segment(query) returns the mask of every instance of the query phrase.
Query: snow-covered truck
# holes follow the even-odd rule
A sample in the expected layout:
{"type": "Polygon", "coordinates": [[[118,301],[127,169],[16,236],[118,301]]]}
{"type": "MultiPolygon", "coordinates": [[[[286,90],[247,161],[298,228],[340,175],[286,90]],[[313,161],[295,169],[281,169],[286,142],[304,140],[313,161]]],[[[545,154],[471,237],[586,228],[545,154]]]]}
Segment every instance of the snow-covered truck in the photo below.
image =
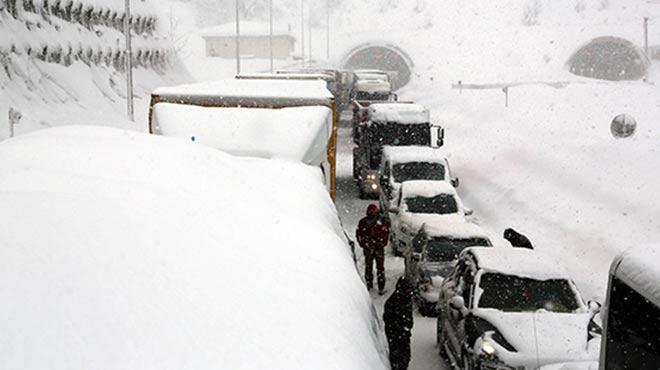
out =
{"type": "Polygon", "coordinates": [[[190,141],[130,131],[86,125],[42,130],[0,142],[0,218],[3,228],[0,237],[0,330],[4,339],[0,348],[0,369],[128,370],[133,369],[184,370],[215,369],[308,369],[389,370],[385,342],[368,293],[357,272],[334,207],[315,168],[287,160],[236,157],[190,141]]]}
{"type": "Polygon", "coordinates": [[[361,198],[377,198],[380,193],[380,177],[379,173],[384,146],[415,146],[438,147],[442,146],[444,137],[444,131],[442,127],[430,123],[430,113],[424,106],[412,103],[374,103],[368,109],[368,120],[358,125],[354,134],[354,140],[357,145],[353,150],[353,175],[358,184],[361,198]]]}
{"type": "Polygon", "coordinates": [[[152,92],[149,117],[149,131],[154,134],[186,138],[238,156],[269,158],[284,158],[320,168],[331,197],[336,198],[336,158],[338,113],[335,101],[324,80],[231,79],[212,82],[161,88],[152,92]]]}
{"type": "Polygon", "coordinates": [[[660,249],[656,246],[640,246],[625,252],[614,260],[610,269],[607,298],[604,313],[604,322],[600,358],[600,369],[604,370],[617,369],[634,369],[644,370],[657,369],[660,363],[660,340],[658,334],[660,331],[660,249]]]}

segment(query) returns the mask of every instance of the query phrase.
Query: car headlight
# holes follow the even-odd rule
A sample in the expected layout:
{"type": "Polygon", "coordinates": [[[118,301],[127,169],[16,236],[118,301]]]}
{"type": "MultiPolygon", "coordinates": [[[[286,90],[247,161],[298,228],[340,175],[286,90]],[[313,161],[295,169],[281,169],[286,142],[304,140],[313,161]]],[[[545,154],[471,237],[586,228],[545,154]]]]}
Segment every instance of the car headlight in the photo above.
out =
{"type": "Polygon", "coordinates": [[[489,342],[488,341],[484,341],[481,345],[481,350],[483,354],[490,357],[494,356],[498,353],[497,352],[496,348],[489,342]]]}
{"type": "Polygon", "coordinates": [[[372,183],[371,186],[372,190],[377,190],[378,188],[378,184],[374,183],[372,183]]]}
{"type": "Polygon", "coordinates": [[[368,174],[367,175],[367,180],[375,181],[374,180],[376,179],[376,175],[372,173],[368,174]]]}

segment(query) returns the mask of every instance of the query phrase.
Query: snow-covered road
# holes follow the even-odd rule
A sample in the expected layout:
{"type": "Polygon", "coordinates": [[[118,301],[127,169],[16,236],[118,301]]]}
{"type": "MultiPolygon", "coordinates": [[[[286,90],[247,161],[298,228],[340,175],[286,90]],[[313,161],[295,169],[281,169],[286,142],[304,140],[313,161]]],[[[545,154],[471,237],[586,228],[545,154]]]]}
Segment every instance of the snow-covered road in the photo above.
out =
{"type": "MultiPolygon", "coordinates": [[[[348,233],[353,239],[359,219],[363,216],[368,204],[373,203],[367,200],[359,200],[357,188],[351,176],[352,156],[351,129],[345,126],[340,128],[339,133],[338,174],[338,185],[337,208],[344,227],[348,233]]],[[[412,342],[412,360],[410,366],[410,370],[443,370],[449,368],[438,355],[435,345],[436,327],[436,319],[423,317],[415,312],[412,342]]],[[[374,289],[371,293],[373,302],[381,318],[384,303],[390,292],[394,291],[394,285],[398,277],[402,275],[404,269],[403,260],[388,253],[386,257],[387,294],[380,297],[374,289]]],[[[364,258],[358,249],[358,265],[361,273],[364,269],[364,258]]]]}

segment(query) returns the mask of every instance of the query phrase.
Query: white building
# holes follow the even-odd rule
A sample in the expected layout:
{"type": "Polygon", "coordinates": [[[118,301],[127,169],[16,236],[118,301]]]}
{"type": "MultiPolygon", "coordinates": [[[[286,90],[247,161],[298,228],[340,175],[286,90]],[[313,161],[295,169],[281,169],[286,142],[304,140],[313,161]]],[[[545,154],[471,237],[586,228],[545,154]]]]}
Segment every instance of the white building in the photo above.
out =
{"type": "MultiPolygon", "coordinates": [[[[260,58],[270,58],[270,27],[268,23],[252,22],[240,22],[240,52],[242,56],[260,58]]],[[[206,43],[206,55],[211,57],[230,58],[234,58],[236,53],[236,27],[235,23],[228,23],[202,30],[201,35],[204,39],[206,43]]],[[[273,57],[276,59],[288,59],[293,51],[295,40],[289,27],[282,28],[278,27],[273,30],[273,57]]]]}

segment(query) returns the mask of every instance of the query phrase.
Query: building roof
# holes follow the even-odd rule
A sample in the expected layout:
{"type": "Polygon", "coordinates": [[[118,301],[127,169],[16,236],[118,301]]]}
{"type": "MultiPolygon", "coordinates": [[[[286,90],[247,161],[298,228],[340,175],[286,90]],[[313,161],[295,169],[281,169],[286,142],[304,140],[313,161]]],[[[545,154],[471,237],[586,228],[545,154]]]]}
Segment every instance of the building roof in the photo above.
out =
{"type": "Polygon", "coordinates": [[[463,254],[468,253],[474,256],[478,264],[478,268],[490,272],[496,272],[508,275],[512,275],[540,280],[557,279],[563,279],[572,280],[569,274],[549,256],[538,252],[538,251],[521,248],[507,247],[509,248],[471,248],[464,251],[463,254]]]}
{"type": "Polygon", "coordinates": [[[373,122],[394,122],[404,124],[424,124],[430,122],[430,114],[428,109],[422,105],[411,103],[394,103],[381,103],[371,104],[369,107],[369,119],[373,122]]]}
{"type": "Polygon", "coordinates": [[[660,307],[660,249],[656,246],[643,246],[637,247],[625,252],[614,261],[613,265],[615,275],[642,295],[660,307]]]}
{"type": "MultiPolygon", "coordinates": [[[[241,36],[261,36],[268,37],[270,34],[270,25],[264,22],[242,21],[239,24],[241,36]]],[[[236,22],[233,22],[207,28],[200,31],[200,35],[204,38],[211,37],[235,37],[236,33],[236,22]]],[[[274,24],[273,35],[276,36],[287,36],[294,37],[288,26],[284,26],[280,24],[274,24]]]]}
{"type": "Polygon", "coordinates": [[[447,159],[446,151],[441,148],[434,148],[426,146],[385,146],[383,149],[383,158],[389,160],[392,164],[414,162],[421,162],[444,163],[447,159]]]}

